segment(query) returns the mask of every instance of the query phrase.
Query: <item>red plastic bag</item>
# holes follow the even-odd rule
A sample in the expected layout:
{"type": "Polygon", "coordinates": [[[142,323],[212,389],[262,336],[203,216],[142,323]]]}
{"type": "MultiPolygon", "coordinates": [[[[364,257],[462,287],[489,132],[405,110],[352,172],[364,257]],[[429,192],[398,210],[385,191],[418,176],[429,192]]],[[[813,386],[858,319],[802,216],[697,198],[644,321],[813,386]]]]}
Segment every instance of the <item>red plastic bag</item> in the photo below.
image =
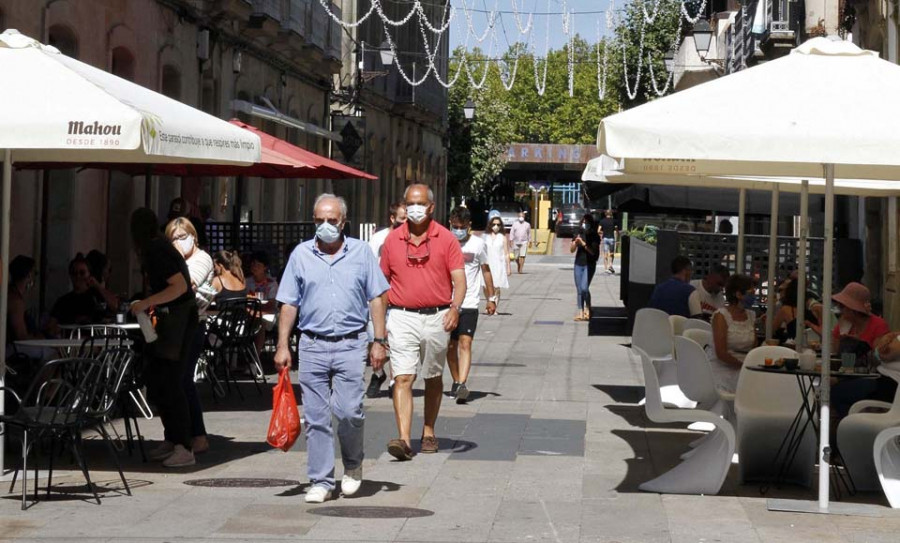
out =
{"type": "Polygon", "coordinates": [[[292,447],[299,436],[301,429],[300,416],[289,375],[289,371],[286,367],[280,371],[278,382],[273,390],[273,411],[269,425],[267,441],[270,445],[286,452],[292,447]]]}

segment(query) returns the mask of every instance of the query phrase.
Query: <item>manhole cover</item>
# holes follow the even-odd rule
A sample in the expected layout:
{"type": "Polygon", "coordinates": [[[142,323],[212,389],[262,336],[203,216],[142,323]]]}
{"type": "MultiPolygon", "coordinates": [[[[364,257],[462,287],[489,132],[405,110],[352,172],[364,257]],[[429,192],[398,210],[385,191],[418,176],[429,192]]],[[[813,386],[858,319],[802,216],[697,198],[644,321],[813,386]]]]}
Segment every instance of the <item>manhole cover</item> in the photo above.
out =
{"type": "Polygon", "coordinates": [[[191,486],[218,488],[263,488],[270,487],[299,486],[300,482],[295,480],[256,478],[209,478],[184,481],[184,484],[191,486]]]}
{"type": "Polygon", "coordinates": [[[321,507],[308,510],[309,513],[331,517],[384,519],[391,518],[411,518],[432,516],[434,513],[428,510],[406,507],[366,506],[331,506],[329,507],[321,507]]]}
{"type": "Polygon", "coordinates": [[[538,325],[550,325],[561,326],[565,323],[563,321],[543,320],[537,320],[533,322],[533,324],[538,325]]]}

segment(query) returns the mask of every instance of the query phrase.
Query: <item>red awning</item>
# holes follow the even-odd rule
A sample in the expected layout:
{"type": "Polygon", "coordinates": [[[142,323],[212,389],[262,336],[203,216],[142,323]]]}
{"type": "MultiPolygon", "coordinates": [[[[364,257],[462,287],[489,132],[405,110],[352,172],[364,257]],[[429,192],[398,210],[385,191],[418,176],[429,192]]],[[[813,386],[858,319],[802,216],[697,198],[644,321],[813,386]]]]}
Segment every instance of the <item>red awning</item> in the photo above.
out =
{"type": "Polygon", "coordinates": [[[263,150],[276,153],[280,156],[285,156],[294,161],[307,165],[314,169],[314,174],[306,177],[329,179],[342,179],[359,178],[371,180],[377,179],[377,177],[308,151],[260,130],[237,119],[231,119],[230,123],[255,133],[261,139],[263,150]]]}

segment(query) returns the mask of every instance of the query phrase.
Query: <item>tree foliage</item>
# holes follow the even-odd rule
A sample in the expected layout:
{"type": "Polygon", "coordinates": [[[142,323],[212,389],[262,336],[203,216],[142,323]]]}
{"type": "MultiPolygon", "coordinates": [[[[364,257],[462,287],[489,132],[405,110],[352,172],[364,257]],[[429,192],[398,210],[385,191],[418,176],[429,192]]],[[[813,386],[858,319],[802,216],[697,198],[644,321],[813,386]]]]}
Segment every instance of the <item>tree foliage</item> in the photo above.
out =
{"type": "MultiPolygon", "coordinates": [[[[451,55],[455,60],[465,56],[475,82],[480,82],[484,69],[489,71],[482,89],[475,89],[464,71],[449,92],[449,153],[448,176],[451,195],[481,196],[488,190],[503,169],[509,143],[593,144],[596,140],[597,127],[604,117],[656,98],[647,63],[652,62],[658,88],[662,89],[667,82],[663,56],[674,43],[680,16],[680,0],[660,0],[658,13],[652,24],[644,22],[642,6],[651,11],[653,3],[636,0],[627,4],[612,37],[592,45],[579,36],[574,36],[574,95],[570,97],[568,83],[568,45],[548,52],[547,59],[535,58],[524,44],[513,44],[502,57],[503,62],[488,58],[478,49],[467,52],[460,47],[451,55]],[[642,73],[635,99],[630,99],[624,82],[623,52],[628,69],[629,87],[635,84],[642,30],[644,35],[642,73]],[[464,119],[463,106],[469,98],[476,104],[475,118],[469,122],[464,119]],[[605,91],[601,99],[598,78],[598,61],[602,62],[606,63],[605,91]],[[545,67],[547,71],[545,92],[539,96],[535,85],[542,80],[545,67]],[[513,76],[514,81],[510,91],[503,87],[513,76]]],[[[458,64],[454,60],[450,68],[451,76],[457,72],[458,64]]]]}

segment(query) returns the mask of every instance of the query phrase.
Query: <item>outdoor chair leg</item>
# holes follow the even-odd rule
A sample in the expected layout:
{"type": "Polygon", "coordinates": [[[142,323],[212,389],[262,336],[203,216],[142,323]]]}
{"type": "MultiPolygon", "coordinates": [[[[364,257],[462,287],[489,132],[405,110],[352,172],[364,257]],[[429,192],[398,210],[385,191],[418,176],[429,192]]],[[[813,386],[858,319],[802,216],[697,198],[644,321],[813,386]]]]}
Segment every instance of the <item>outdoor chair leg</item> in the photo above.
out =
{"type": "Polygon", "coordinates": [[[245,345],[242,349],[242,353],[244,356],[240,357],[244,360],[259,395],[262,395],[262,392],[257,375],[257,368],[261,368],[260,364],[256,361],[254,356],[255,352],[255,346],[249,345],[245,345]]]}
{"type": "MultiPolygon", "coordinates": [[[[48,464],[48,479],[46,489],[46,496],[48,500],[50,497],[50,492],[52,484],[53,464],[56,446],[55,440],[51,439],[50,446],[50,450],[48,464]]],[[[35,474],[35,478],[37,481],[37,471],[35,474]]]]}
{"type": "Polygon", "coordinates": [[[89,472],[85,461],[83,457],[83,452],[81,449],[81,440],[80,436],[70,436],[72,439],[72,450],[77,462],[81,469],[85,478],[88,487],[93,494],[99,506],[101,503],[99,496],[90,478],[89,472]]]}
{"type": "Polygon", "coordinates": [[[124,474],[116,451],[111,441],[111,437],[102,424],[98,426],[98,431],[107,447],[110,454],[115,464],[126,491],[127,495],[131,496],[132,494],[129,486],[124,474]]]}
{"type": "MultiPolygon", "coordinates": [[[[28,445],[28,434],[27,430],[23,430],[22,449],[22,479],[23,477],[22,486],[22,497],[21,510],[27,510],[27,467],[28,445]]],[[[15,483],[15,477],[14,475],[13,484],[15,483]]]]}

